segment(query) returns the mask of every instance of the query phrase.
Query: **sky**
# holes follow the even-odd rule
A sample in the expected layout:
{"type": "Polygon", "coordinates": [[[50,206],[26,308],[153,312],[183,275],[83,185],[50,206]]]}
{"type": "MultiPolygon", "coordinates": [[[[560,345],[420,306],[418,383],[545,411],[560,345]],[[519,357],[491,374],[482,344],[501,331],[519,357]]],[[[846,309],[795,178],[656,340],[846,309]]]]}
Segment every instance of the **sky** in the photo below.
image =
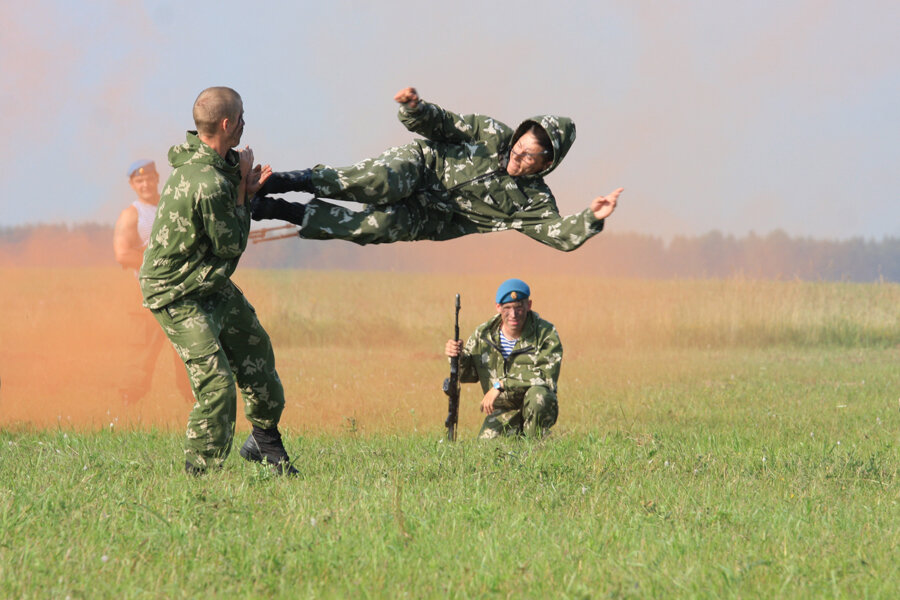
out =
{"type": "Polygon", "coordinates": [[[154,158],[165,178],[167,148],[184,140],[194,99],[205,86],[227,85],[241,92],[247,121],[243,141],[252,147],[258,160],[282,171],[319,164],[346,165],[415,139],[396,119],[395,91],[414,85],[422,97],[457,113],[484,113],[512,125],[539,113],[569,115],[577,123],[577,141],[561,166],[547,178],[563,215],[583,210],[595,196],[626,188],[606,229],[668,238],[718,232],[738,236],[783,231],[793,236],[833,239],[899,237],[900,229],[900,3],[894,1],[698,1],[580,0],[493,2],[486,0],[361,2],[95,1],[32,0],[2,3],[0,43],[0,173],[6,189],[0,197],[0,227],[34,224],[112,223],[133,198],[125,172],[134,158],[154,158]]]}

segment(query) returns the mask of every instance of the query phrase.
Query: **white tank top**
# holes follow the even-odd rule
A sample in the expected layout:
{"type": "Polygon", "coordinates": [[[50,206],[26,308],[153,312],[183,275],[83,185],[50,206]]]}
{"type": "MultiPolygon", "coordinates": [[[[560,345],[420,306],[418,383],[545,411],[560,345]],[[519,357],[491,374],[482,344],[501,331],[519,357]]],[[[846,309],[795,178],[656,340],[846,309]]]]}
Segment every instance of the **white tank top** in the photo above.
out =
{"type": "Polygon", "coordinates": [[[138,216],[137,225],[137,231],[144,247],[146,247],[149,241],[157,207],[137,200],[131,204],[136,208],[138,216]]]}

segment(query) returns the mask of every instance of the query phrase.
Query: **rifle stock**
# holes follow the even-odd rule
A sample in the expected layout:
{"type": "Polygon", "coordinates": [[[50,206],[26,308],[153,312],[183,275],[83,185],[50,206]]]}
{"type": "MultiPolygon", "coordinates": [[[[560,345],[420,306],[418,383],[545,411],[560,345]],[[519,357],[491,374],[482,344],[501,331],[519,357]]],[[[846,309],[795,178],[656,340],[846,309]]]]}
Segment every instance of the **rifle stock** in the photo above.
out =
{"type": "Polygon", "coordinates": [[[253,244],[266,242],[289,238],[297,238],[299,231],[299,226],[289,224],[285,225],[251,230],[249,233],[249,239],[253,244]],[[271,232],[285,231],[283,230],[290,230],[289,232],[276,234],[271,232]]]}
{"type": "MultiPolygon", "coordinates": [[[[448,397],[448,415],[445,421],[445,426],[447,430],[448,441],[452,442],[456,440],[460,392],[459,369],[459,357],[458,355],[450,359],[450,377],[444,380],[443,387],[443,391],[448,397]]],[[[459,327],[460,295],[456,293],[455,304],[455,319],[454,340],[459,342],[459,327]]]]}

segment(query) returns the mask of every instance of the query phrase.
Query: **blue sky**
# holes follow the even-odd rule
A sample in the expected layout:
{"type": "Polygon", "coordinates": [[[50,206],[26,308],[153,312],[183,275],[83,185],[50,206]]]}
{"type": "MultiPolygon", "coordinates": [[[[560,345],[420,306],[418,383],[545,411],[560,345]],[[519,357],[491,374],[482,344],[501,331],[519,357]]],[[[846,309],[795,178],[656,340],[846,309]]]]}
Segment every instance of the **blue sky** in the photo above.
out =
{"type": "Polygon", "coordinates": [[[0,7],[5,32],[0,37],[0,174],[5,183],[0,224],[112,222],[132,197],[124,171],[135,157],[155,158],[165,176],[165,153],[192,127],[190,107],[199,90],[212,85],[231,85],[243,95],[246,114],[245,142],[277,170],[351,163],[413,138],[396,120],[395,91],[414,84],[424,98],[460,113],[481,112],[511,124],[536,114],[555,113],[574,118],[579,136],[565,163],[547,178],[563,214],[579,211],[594,197],[622,185],[626,190],[608,229],[662,236],[695,235],[714,230],[736,235],[784,230],[791,235],[835,239],[900,235],[900,3],[887,1],[725,2],[556,1],[352,2],[73,2],[36,0],[0,7]]]}

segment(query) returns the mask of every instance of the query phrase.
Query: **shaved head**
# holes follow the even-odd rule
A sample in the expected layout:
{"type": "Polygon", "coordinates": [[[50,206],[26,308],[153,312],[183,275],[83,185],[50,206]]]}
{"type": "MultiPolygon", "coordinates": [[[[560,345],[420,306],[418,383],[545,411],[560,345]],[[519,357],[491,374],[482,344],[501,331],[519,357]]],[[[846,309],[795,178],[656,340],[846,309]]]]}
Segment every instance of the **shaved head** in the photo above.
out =
{"type": "Polygon", "coordinates": [[[193,107],[193,117],[198,133],[206,135],[213,135],[224,118],[236,120],[242,112],[242,99],[236,91],[227,87],[211,87],[202,91],[197,98],[193,107]]]}

